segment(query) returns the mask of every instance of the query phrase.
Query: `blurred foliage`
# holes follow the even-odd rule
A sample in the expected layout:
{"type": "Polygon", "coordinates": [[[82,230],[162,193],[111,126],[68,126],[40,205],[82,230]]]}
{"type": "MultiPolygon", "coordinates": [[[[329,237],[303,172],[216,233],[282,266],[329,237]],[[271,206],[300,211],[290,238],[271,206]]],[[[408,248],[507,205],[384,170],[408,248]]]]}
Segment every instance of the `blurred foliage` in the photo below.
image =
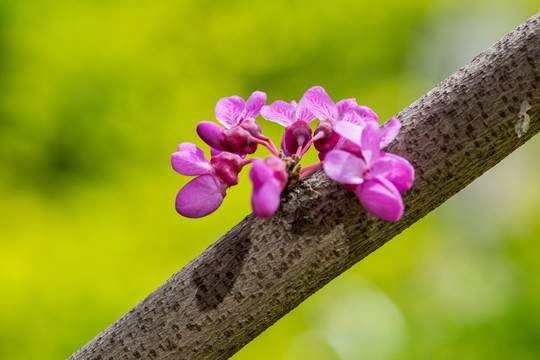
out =
{"type": "MultiPolygon", "coordinates": [[[[536,1],[389,1],[368,2],[345,0],[334,2],[307,0],[259,2],[237,1],[125,1],[7,0],[0,2],[0,248],[0,359],[56,359],[68,356],[109,325],[249,213],[249,182],[244,171],[241,185],[230,190],[222,207],[208,218],[197,220],[183,219],[174,212],[174,194],[188,180],[171,171],[169,158],[178,143],[188,141],[203,145],[194,132],[197,121],[213,119],[213,107],[219,98],[236,94],[246,97],[254,90],[266,91],[270,101],[298,99],[309,86],[322,85],[335,100],[352,97],[376,110],[383,120],[392,116],[538,10],[536,1]]],[[[540,225],[537,221],[540,193],[537,183],[540,171],[536,157],[540,144],[537,138],[432,214],[327,286],[239,352],[234,359],[482,359],[540,359],[540,267],[538,263],[540,225]]],[[[262,129],[278,143],[282,128],[266,121],[262,129]]]]}

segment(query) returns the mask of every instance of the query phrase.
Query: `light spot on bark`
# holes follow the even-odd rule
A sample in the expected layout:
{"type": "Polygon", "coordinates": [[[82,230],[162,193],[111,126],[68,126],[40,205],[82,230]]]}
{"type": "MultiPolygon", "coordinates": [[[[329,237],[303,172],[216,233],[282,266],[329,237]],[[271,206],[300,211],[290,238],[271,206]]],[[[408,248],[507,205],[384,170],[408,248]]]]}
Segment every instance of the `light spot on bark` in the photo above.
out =
{"type": "Polygon", "coordinates": [[[518,114],[518,119],[514,126],[516,134],[517,134],[518,138],[520,138],[529,130],[530,122],[530,116],[526,113],[531,109],[531,105],[528,100],[524,100],[521,104],[519,113],[518,114]]]}

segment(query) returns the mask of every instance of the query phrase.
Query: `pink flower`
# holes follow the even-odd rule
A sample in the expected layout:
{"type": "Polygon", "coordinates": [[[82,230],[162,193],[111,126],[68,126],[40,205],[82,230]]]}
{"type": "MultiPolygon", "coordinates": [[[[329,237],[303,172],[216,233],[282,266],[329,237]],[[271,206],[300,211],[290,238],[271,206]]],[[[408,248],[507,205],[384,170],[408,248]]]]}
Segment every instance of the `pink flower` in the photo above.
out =
{"type": "Polygon", "coordinates": [[[240,96],[233,96],[220,99],[217,103],[215,109],[215,115],[217,119],[225,128],[225,129],[212,122],[206,121],[200,122],[197,127],[197,132],[201,139],[213,148],[218,150],[244,154],[251,154],[256,151],[257,145],[270,140],[262,134],[261,127],[255,120],[266,100],[266,94],[255,90],[246,102],[240,96]]]}
{"type": "Polygon", "coordinates": [[[258,216],[264,218],[268,218],[272,216],[278,208],[280,203],[280,196],[282,191],[286,185],[288,177],[285,164],[282,160],[275,156],[271,155],[264,160],[256,159],[252,159],[252,167],[250,171],[250,178],[253,184],[252,203],[253,212],[258,216]]]}
{"type": "Polygon", "coordinates": [[[369,122],[364,127],[348,124],[335,124],[334,130],[350,142],[352,151],[338,150],[333,150],[327,153],[323,164],[324,170],[329,177],[344,184],[347,188],[355,193],[363,206],[375,216],[388,221],[397,221],[402,217],[404,209],[403,201],[400,194],[408,190],[412,185],[414,178],[414,168],[406,159],[393,154],[381,152],[381,145],[386,143],[394,135],[396,124],[391,125],[387,131],[381,130],[375,122],[369,122]]]}
{"type": "Polygon", "coordinates": [[[316,86],[307,90],[304,95],[303,100],[307,109],[320,120],[314,134],[313,140],[316,148],[320,152],[325,153],[333,149],[338,143],[340,139],[339,135],[332,130],[334,124],[338,121],[346,122],[358,125],[363,127],[366,123],[371,122],[378,123],[378,117],[371,109],[365,106],[359,106],[354,98],[341,100],[336,105],[321,86],[316,86]]]}
{"type": "Polygon", "coordinates": [[[279,100],[268,106],[263,106],[261,110],[261,116],[267,120],[275,122],[285,126],[285,132],[282,139],[281,147],[287,157],[295,153],[301,155],[309,148],[312,131],[308,124],[316,118],[306,108],[303,103],[303,99],[301,99],[298,105],[294,100],[289,103],[279,100]]]}
{"type": "Polygon", "coordinates": [[[238,174],[242,168],[248,161],[236,154],[224,152],[212,157],[211,162],[206,159],[202,150],[195,145],[190,143],[183,143],[178,146],[178,151],[172,154],[171,159],[172,166],[175,171],[182,175],[191,176],[197,176],[189,182],[178,192],[175,204],[177,212],[186,217],[193,218],[197,218],[205,216],[215,211],[221,204],[226,194],[226,188],[238,184],[238,174]]]}

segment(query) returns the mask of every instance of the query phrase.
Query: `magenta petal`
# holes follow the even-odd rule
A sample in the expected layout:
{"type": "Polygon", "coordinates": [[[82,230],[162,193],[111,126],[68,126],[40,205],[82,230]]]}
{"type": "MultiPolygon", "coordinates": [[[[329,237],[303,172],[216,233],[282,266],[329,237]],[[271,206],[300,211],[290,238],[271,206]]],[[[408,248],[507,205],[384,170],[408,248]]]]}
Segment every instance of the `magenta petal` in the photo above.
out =
{"type": "Polygon", "coordinates": [[[355,110],[356,109],[350,109],[344,113],[339,119],[340,122],[344,122],[353,124],[358,125],[364,127],[366,123],[358,114],[355,110]]]}
{"type": "Polygon", "coordinates": [[[272,171],[264,161],[258,159],[254,159],[252,167],[250,171],[250,178],[253,184],[252,200],[251,200],[253,211],[257,216],[264,218],[268,218],[272,216],[280,205],[280,195],[283,188],[279,184],[278,180],[274,178],[272,171]]]}
{"type": "Polygon", "coordinates": [[[206,159],[202,150],[194,144],[193,143],[185,142],[187,143],[182,143],[178,145],[178,151],[183,151],[190,152],[196,154],[197,158],[202,161],[206,161],[206,159]]]}
{"type": "Polygon", "coordinates": [[[385,159],[391,159],[391,169],[383,176],[387,179],[396,187],[399,192],[404,192],[411,188],[414,180],[414,167],[404,158],[394,154],[388,153],[383,153],[380,160],[385,159]]]}
{"type": "Polygon", "coordinates": [[[385,177],[389,172],[393,170],[395,163],[390,157],[385,157],[381,156],[376,161],[372,163],[368,171],[366,172],[365,177],[367,179],[372,179],[376,177],[385,177]]]}
{"type": "Polygon", "coordinates": [[[278,208],[280,204],[280,195],[282,190],[276,180],[272,179],[266,182],[263,186],[256,191],[254,190],[252,196],[252,207],[254,214],[262,218],[269,218],[275,213],[278,208]]]}
{"type": "Polygon", "coordinates": [[[327,153],[324,159],[323,167],[327,176],[338,182],[345,184],[361,184],[364,180],[363,175],[365,168],[365,162],[361,159],[345,151],[339,150],[332,150],[327,153]]]}
{"type": "Polygon", "coordinates": [[[215,211],[221,204],[226,194],[225,190],[228,187],[215,176],[211,174],[205,174],[197,177],[186,184],[178,193],[176,199],[176,209],[178,213],[186,217],[193,218],[199,218],[207,215],[215,211]]]}
{"type": "Polygon", "coordinates": [[[225,149],[222,144],[225,138],[224,131],[222,127],[212,122],[206,121],[201,121],[197,126],[196,131],[199,136],[203,141],[214,149],[224,151],[225,149]]]}
{"type": "Polygon", "coordinates": [[[232,96],[227,98],[223,98],[218,101],[215,108],[215,115],[217,120],[224,126],[229,129],[235,125],[239,122],[241,116],[245,109],[245,101],[241,97],[237,96],[232,96]]]}
{"type": "Polygon", "coordinates": [[[401,127],[401,123],[396,119],[392,118],[386,123],[382,129],[381,133],[380,146],[381,149],[385,147],[391,143],[396,137],[398,134],[401,127]]]}
{"type": "Polygon", "coordinates": [[[306,108],[314,115],[321,120],[331,119],[335,120],[337,117],[337,111],[336,107],[334,103],[322,87],[316,86],[307,90],[303,96],[300,102],[304,103],[306,108]]]}
{"type": "Polygon", "coordinates": [[[397,221],[402,217],[404,209],[403,201],[399,192],[391,182],[383,178],[376,178],[378,179],[368,180],[357,186],[355,192],[361,203],[370,213],[381,219],[389,221],[397,221]]]}
{"type": "Polygon", "coordinates": [[[378,123],[379,119],[375,112],[370,108],[362,105],[357,107],[354,110],[361,118],[365,123],[372,121],[378,123]]]}
{"type": "Polygon", "coordinates": [[[347,122],[339,121],[333,125],[333,130],[344,138],[359,146],[360,146],[362,135],[363,127],[356,124],[351,123],[347,122]]]}
{"type": "Polygon", "coordinates": [[[252,94],[246,102],[244,118],[253,118],[257,117],[260,113],[262,107],[265,103],[267,97],[265,93],[260,91],[256,91],[252,93],[252,94]]]}
{"type": "Polygon", "coordinates": [[[315,119],[316,117],[317,116],[313,115],[307,106],[305,101],[300,101],[300,102],[296,107],[295,114],[294,118],[297,120],[303,121],[308,123],[315,119]]]}
{"type": "Polygon", "coordinates": [[[211,166],[208,160],[206,159],[202,150],[193,144],[189,143],[183,143],[178,146],[178,151],[172,154],[171,159],[171,163],[174,170],[182,175],[191,176],[195,176],[205,174],[211,172],[211,166]]]}
{"type": "Polygon", "coordinates": [[[254,188],[260,188],[268,178],[272,177],[272,171],[264,161],[260,159],[255,158],[252,162],[252,167],[251,167],[249,176],[253,184],[254,188]]]}
{"type": "Polygon", "coordinates": [[[295,120],[295,106],[279,100],[268,106],[263,106],[261,110],[261,115],[264,119],[278,123],[286,127],[292,124],[295,120]]]}
{"type": "Polygon", "coordinates": [[[292,155],[290,151],[289,151],[287,147],[288,137],[289,134],[285,131],[282,137],[280,147],[284,154],[289,157],[292,155]]]}
{"type": "Polygon", "coordinates": [[[342,119],[346,112],[357,107],[356,99],[352,98],[350,99],[344,99],[336,103],[337,115],[337,119],[342,119]]]}
{"type": "Polygon", "coordinates": [[[368,166],[372,166],[370,165],[377,160],[380,154],[380,136],[381,132],[378,123],[372,122],[368,122],[364,128],[362,132],[362,136],[360,144],[362,150],[362,154],[368,166]]]}
{"type": "Polygon", "coordinates": [[[265,160],[265,162],[271,171],[273,175],[272,176],[277,180],[280,185],[282,189],[286,186],[288,180],[287,165],[283,160],[276,156],[270,154],[265,160]]]}
{"type": "Polygon", "coordinates": [[[221,150],[216,149],[213,147],[211,147],[210,152],[211,157],[217,156],[221,154],[222,153],[224,152],[221,150]]]}

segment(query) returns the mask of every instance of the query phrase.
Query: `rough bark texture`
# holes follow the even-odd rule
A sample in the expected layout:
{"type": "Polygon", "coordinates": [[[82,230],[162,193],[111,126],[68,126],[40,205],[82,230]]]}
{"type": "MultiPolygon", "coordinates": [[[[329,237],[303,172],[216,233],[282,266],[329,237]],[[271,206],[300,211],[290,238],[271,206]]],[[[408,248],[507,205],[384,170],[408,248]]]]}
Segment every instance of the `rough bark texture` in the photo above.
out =
{"type": "Polygon", "coordinates": [[[291,191],[291,197],[270,220],[262,220],[250,215],[131,310],[74,354],[69,359],[226,359],[324,285],[428,213],[505,157],[540,130],[540,13],[538,13],[396,116],[404,124],[399,136],[388,150],[409,159],[416,169],[416,184],[403,196],[406,207],[404,218],[396,223],[381,221],[366,213],[353,195],[319,171],[291,191]]]}

